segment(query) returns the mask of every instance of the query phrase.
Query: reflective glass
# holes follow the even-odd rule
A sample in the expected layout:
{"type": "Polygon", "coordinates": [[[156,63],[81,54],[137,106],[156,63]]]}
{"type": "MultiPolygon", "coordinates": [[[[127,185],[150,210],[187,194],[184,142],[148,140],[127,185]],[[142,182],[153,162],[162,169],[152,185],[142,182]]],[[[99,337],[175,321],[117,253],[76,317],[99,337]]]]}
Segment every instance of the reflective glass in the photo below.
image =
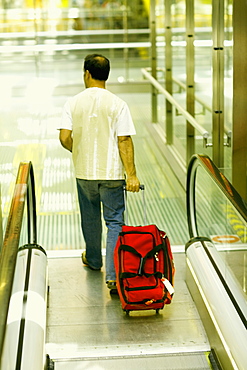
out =
{"type": "Polygon", "coordinates": [[[203,236],[210,237],[218,250],[225,264],[225,279],[229,275],[229,271],[231,271],[237,280],[242,290],[246,295],[247,265],[247,221],[243,219],[241,215],[201,166],[197,167],[195,195],[196,216],[198,231],[198,235],[203,236]]]}
{"type": "Polygon", "coordinates": [[[111,77],[119,82],[124,82],[128,79],[142,79],[141,73],[128,73],[132,70],[149,65],[149,2],[145,2],[122,0],[111,1],[81,0],[75,0],[69,1],[65,0],[44,2],[38,1],[33,2],[27,1],[19,2],[12,0],[3,3],[3,7],[0,11],[0,46],[1,64],[8,63],[7,69],[1,67],[1,72],[16,70],[16,65],[12,66],[12,62],[22,64],[24,68],[28,67],[31,74],[37,76],[44,76],[56,78],[60,84],[78,83],[78,80],[74,81],[70,70],[80,67],[83,59],[87,54],[94,53],[106,54],[111,60],[115,59],[119,69],[119,73],[111,77]]]}

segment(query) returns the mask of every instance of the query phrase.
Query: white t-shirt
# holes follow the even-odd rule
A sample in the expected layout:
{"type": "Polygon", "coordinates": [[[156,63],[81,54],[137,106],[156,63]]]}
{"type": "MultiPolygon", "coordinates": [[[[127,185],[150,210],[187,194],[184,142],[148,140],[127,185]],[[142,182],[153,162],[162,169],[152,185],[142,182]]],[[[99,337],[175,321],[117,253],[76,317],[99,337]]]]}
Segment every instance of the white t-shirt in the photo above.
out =
{"type": "Polygon", "coordinates": [[[69,98],[64,107],[60,129],[65,129],[72,130],[73,140],[73,144],[72,153],[76,177],[81,179],[94,180],[116,180],[124,178],[124,170],[121,159],[119,154],[117,137],[122,136],[135,135],[136,132],[129,109],[126,103],[114,94],[105,89],[94,87],[86,89],[72,98],[69,98]]]}

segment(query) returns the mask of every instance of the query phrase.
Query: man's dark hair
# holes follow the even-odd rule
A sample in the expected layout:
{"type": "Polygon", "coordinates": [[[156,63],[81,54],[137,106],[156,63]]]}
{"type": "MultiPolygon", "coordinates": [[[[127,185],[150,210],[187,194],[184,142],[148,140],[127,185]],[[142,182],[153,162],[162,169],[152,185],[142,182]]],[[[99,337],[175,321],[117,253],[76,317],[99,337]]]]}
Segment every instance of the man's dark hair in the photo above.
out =
{"type": "Polygon", "coordinates": [[[84,71],[88,70],[90,73],[93,79],[104,81],[106,81],[108,78],[110,70],[110,63],[108,59],[102,55],[98,54],[89,54],[91,55],[87,55],[84,61],[84,71]]]}

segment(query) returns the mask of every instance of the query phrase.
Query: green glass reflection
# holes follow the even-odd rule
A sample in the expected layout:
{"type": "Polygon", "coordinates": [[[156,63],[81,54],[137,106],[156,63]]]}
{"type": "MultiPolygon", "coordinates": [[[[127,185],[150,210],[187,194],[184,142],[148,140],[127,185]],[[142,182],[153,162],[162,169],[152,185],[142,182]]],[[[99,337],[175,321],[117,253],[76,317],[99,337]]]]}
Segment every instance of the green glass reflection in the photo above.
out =
{"type": "Polygon", "coordinates": [[[225,280],[230,274],[234,275],[241,287],[242,291],[246,294],[247,268],[247,224],[235,208],[220,189],[216,185],[208,174],[204,171],[202,167],[198,167],[197,171],[195,195],[196,213],[198,232],[198,236],[205,236],[211,238],[224,262],[225,266],[225,280]]]}

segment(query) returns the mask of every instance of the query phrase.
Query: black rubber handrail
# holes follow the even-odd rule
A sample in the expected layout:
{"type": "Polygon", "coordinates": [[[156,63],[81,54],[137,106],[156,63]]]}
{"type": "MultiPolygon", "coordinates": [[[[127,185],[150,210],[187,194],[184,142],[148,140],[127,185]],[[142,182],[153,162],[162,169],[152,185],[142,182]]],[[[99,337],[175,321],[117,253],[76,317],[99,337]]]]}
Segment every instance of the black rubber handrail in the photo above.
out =
{"type": "Polygon", "coordinates": [[[27,217],[28,239],[28,244],[36,244],[37,236],[36,209],[34,176],[32,162],[21,162],[19,166],[18,172],[7,223],[0,259],[0,341],[0,358],[1,358],[6,327],[8,311],[14,276],[16,262],[22,225],[25,204],[27,203],[27,217]]]}
{"type": "Polygon", "coordinates": [[[187,214],[189,233],[191,238],[199,236],[197,226],[196,215],[195,192],[195,188],[197,168],[201,166],[212,180],[238,212],[247,224],[247,204],[242,198],[234,187],[220,171],[212,161],[207,155],[194,154],[191,159],[188,167],[187,178],[187,214]]]}

